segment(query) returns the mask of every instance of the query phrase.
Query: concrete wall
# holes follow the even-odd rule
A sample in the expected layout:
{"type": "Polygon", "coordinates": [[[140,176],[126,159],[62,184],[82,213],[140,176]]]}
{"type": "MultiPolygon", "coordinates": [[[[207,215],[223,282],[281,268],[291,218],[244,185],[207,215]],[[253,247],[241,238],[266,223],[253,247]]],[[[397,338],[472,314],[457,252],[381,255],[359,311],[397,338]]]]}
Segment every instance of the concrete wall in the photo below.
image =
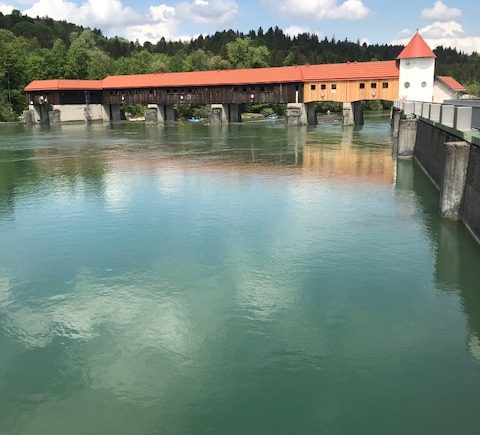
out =
{"type": "Polygon", "coordinates": [[[69,105],[53,105],[52,108],[54,110],[60,110],[60,122],[73,122],[77,121],[83,122],[87,120],[86,115],[90,115],[88,117],[90,121],[100,121],[104,120],[105,116],[105,112],[103,106],[100,104],[93,104],[89,105],[89,109],[87,114],[86,107],[84,104],[79,105],[75,104],[69,105]]]}
{"type": "Polygon", "coordinates": [[[414,156],[416,160],[424,169],[440,191],[439,209],[441,214],[448,219],[462,220],[471,231],[476,239],[480,242],[480,147],[465,141],[461,132],[450,129],[443,129],[422,120],[416,120],[417,124],[417,132],[415,141],[414,156]],[[457,151],[452,156],[452,148],[461,146],[466,152],[464,161],[458,160],[459,156],[457,151]],[[453,208],[455,212],[451,217],[443,208],[450,202],[456,202],[457,206],[453,208]],[[452,187],[456,188],[451,192],[447,191],[452,187]],[[450,199],[445,197],[450,194],[450,199]]]}
{"type": "Polygon", "coordinates": [[[435,59],[431,58],[421,58],[419,59],[400,59],[400,65],[399,88],[399,98],[405,100],[411,100],[431,102],[433,97],[434,76],[435,64],[435,59]],[[404,86],[408,81],[409,87],[404,86]],[[421,86],[423,82],[425,82],[425,86],[421,86]]]}
{"type": "Polygon", "coordinates": [[[417,135],[414,153],[415,157],[418,161],[428,173],[438,187],[442,185],[445,162],[445,148],[444,144],[449,141],[459,140],[453,137],[444,131],[433,127],[423,122],[418,121],[417,128],[417,135]]]}
{"type": "Polygon", "coordinates": [[[463,220],[475,236],[480,240],[480,148],[476,146],[471,146],[470,152],[469,165],[467,175],[464,197],[464,201],[462,215],[463,220]]]}

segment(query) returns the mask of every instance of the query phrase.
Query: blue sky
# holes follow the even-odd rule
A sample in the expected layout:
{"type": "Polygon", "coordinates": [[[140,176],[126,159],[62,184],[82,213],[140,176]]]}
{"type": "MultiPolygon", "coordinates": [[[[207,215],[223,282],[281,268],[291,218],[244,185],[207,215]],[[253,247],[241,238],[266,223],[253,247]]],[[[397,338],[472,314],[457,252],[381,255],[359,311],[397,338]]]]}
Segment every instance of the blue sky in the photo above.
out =
{"type": "Polygon", "coordinates": [[[99,27],[109,36],[118,35],[134,39],[155,41],[163,36],[169,39],[188,38],[202,33],[206,34],[227,28],[231,28],[246,31],[260,27],[279,26],[291,34],[306,31],[324,36],[377,43],[403,42],[411,36],[417,28],[432,46],[442,44],[456,47],[469,52],[480,49],[480,0],[245,0],[165,0],[161,1],[145,0],[0,0],[0,11],[7,12],[14,7],[29,15],[47,15],[57,19],[65,19],[79,24],[99,27]]]}

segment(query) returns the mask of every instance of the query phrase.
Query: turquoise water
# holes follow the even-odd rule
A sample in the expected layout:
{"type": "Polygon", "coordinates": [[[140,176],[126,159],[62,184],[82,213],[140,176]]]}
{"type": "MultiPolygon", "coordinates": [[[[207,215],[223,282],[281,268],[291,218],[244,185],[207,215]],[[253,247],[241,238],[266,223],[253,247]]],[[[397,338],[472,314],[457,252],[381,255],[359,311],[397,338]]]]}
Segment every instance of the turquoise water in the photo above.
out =
{"type": "Polygon", "coordinates": [[[480,249],[462,225],[442,221],[438,215],[438,193],[412,161],[395,162],[391,156],[392,141],[386,117],[371,117],[362,129],[346,128],[335,122],[316,127],[287,129],[282,125],[183,126],[160,128],[131,124],[31,128],[20,126],[0,126],[0,434],[440,434],[479,434],[480,428],[480,249]]]}

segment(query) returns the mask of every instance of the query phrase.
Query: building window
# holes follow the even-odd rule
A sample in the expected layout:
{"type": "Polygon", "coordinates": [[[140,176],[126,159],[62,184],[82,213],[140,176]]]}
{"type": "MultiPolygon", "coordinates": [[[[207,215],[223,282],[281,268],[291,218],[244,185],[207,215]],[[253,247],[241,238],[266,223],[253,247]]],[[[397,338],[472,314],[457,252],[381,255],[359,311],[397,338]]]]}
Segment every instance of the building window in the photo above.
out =
{"type": "Polygon", "coordinates": [[[242,90],[243,92],[247,92],[247,88],[245,87],[243,87],[242,90]]]}
{"type": "Polygon", "coordinates": [[[322,84],[321,86],[321,90],[326,90],[326,84],[322,84]]]}
{"type": "Polygon", "coordinates": [[[265,91],[265,87],[263,86],[261,86],[260,89],[261,92],[264,92],[265,91]]]}
{"type": "Polygon", "coordinates": [[[360,89],[365,89],[365,83],[360,83],[359,86],[360,89]]]}
{"type": "Polygon", "coordinates": [[[316,85],[311,85],[311,90],[314,91],[316,90],[316,85]]]}
{"type": "Polygon", "coordinates": [[[408,89],[410,86],[410,81],[409,83],[408,81],[404,83],[404,87],[408,89]]]}
{"type": "Polygon", "coordinates": [[[389,88],[389,84],[388,82],[384,82],[382,85],[383,89],[387,89],[389,88]]]}
{"type": "Polygon", "coordinates": [[[376,89],[377,87],[377,83],[371,83],[371,89],[376,89]]]}
{"type": "Polygon", "coordinates": [[[337,85],[336,84],[332,84],[331,87],[332,90],[336,90],[337,89],[337,85]]]}
{"type": "Polygon", "coordinates": [[[422,88],[424,88],[428,85],[427,84],[425,81],[421,83],[422,88]]]}

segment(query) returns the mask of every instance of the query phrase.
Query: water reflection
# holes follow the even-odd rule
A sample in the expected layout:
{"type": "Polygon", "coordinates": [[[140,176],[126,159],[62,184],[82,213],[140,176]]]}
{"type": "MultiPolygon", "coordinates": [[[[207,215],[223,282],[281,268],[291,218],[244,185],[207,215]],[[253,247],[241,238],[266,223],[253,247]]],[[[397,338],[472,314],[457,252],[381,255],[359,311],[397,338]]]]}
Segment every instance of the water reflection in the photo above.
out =
{"type": "Polygon", "coordinates": [[[466,315],[470,331],[466,341],[473,356],[480,360],[480,309],[480,293],[479,289],[480,273],[478,265],[479,246],[461,223],[446,221],[440,218],[438,210],[439,195],[432,183],[413,161],[398,161],[397,178],[397,188],[406,192],[411,192],[415,199],[415,212],[421,214],[421,220],[424,230],[430,241],[435,270],[434,279],[439,289],[458,294],[461,298],[461,304],[466,315]]]}
{"type": "Polygon", "coordinates": [[[60,193],[67,195],[75,190],[86,191],[93,195],[104,195],[114,202],[121,203],[123,194],[119,182],[126,172],[161,172],[163,167],[190,170],[194,167],[201,167],[202,171],[220,169],[241,172],[259,170],[258,166],[250,164],[268,165],[268,170],[291,171],[293,166],[302,170],[299,174],[324,178],[349,177],[374,183],[381,182],[391,182],[394,173],[388,140],[379,146],[375,146],[377,128],[364,134],[357,129],[328,126],[326,131],[303,128],[286,129],[269,126],[219,126],[212,128],[193,126],[158,128],[137,125],[129,126],[120,124],[110,128],[98,126],[71,126],[43,127],[27,129],[11,128],[13,134],[22,134],[19,147],[17,137],[10,143],[8,133],[0,145],[0,213],[12,212],[16,196],[32,195],[55,187],[60,193]]]}

